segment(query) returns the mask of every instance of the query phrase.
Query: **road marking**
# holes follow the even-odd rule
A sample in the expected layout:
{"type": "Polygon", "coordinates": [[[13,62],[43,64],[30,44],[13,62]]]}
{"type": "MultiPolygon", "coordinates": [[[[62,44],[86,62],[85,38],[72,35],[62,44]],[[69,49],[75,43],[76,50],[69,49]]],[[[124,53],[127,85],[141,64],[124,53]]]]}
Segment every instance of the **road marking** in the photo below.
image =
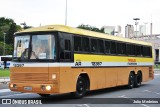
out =
{"type": "Polygon", "coordinates": [[[117,96],[123,98],[129,98],[124,95],[120,95],[122,96],[117,96]]]}
{"type": "Polygon", "coordinates": [[[153,74],[156,75],[160,75],[160,74],[153,74]]]}
{"type": "Polygon", "coordinates": [[[9,82],[11,80],[7,78],[8,79],[2,78],[4,79],[0,79],[0,83],[7,82],[9,82]]]}
{"type": "Polygon", "coordinates": [[[83,105],[76,105],[79,107],[90,107],[90,106],[86,104],[81,104],[83,105]]]}
{"type": "Polygon", "coordinates": [[[159,95],[160,93],[152,91],[146,90],[143,91],[146,92],[157,94],[159,95]]]}
{"type": "Polygon", "coordinates": [[[31,93],[23,93],[19,94],[16,94],[3,96],[0,96],[0,98],[12,97],[17,96],[26,95],[33,94],[31,93]]]}
{"type": "Polygon", "coordinates": [[[145,104],[140,104],[145,107],[151,107],[145,104]]]}
{"type": "Polygon", "coordinates": [[[10,92],[10,89],[0,89],[0,93],[9,92],[10,92]]]}

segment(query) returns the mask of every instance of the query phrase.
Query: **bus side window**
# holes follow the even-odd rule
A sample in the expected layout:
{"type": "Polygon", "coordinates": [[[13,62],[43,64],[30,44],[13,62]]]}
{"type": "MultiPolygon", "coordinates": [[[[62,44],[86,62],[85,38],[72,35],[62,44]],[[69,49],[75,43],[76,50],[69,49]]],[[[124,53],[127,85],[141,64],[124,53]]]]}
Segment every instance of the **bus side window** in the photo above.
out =
{"type": "Polygon", "coordinates": [[[116,50],[117,46],[116,48],[116,42],[115,41],[111,41],[111,54],[116,54],[116,50]]]}
{"type": "Polygon", "coordinates": [[[90,52],[89,47],[89,38],[86,37],[82,37],[82,48],[83,52],[90,52]]]}
{"type": "Polygon", "coordinates": [[[59,49],[58,47],[59,51],[59,59],[57,59],[61,62],[73,62],[74,60],[74,56],[73,51],[74,47],[72,42],[75,42],[73,41],[74,39],[72,34],[71,34],[60,32],[58,32],[59,40],[59,49]]]}
{"type": "Polygon", "coordinates": [[[103,40],[98,40],[98,52],[100,53],[104,53],[104,45],[103,40]]]}
{"type": "Polygon", "coordinates": [[[65,39],[64,42],[64,49],[65,50],[61,51],[60,55],[60,59],[71,59],[71,45],[70,40],[65,39]]]}
{"type": "Polygon", "coordinates": [[[110,41],[105,41],[105,52],[106,54],[110,54],[111,50],[111,46],[110,41]]]}
{"type": "Polygon", "coordinates": [[[95,52],[94,53],[98,51],[97,46],[97,39],[91,39],[91,52],[95,52]]]}
{"type": "Polygon", "coordinates": [[[74,51],[82,51],[81,41],[81,37],[75,36],[74,37],[74,51]]]}
{"type": "Polygon", "coordinates": [[[64,54],[65,58],[66,59],[71,59],[71,45],[70,40],[65,40],[65,56],[64,54]]]}

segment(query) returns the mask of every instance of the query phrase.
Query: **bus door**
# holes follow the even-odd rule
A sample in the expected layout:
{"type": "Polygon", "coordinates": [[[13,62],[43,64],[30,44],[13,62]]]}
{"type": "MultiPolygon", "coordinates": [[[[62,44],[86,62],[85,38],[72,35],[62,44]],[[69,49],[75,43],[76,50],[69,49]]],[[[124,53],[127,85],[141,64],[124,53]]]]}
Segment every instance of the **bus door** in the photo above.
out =
{"type": "Polygon", "coordinates": [[[59,33],[59,40],[60,44],[59,42],[60,49],[59,47],[60,51],[59,55],[60,53],[59,58],[60,56],[59,60],[60,58],[60,62],[73,62],[74,61],[73,58],[74,60],[73,55],[73,47],[72,38],[72,34],[63,33],[59,33]]]}
{"type": "Polygon", "coordinates": [[[72,71],[71,67],[74,61],[73,55],[72,34],[63,33],[59,33],[59,50],[60,48],[59,52],[61,53],[59,53],[60,69],[60,82],[61,80],[60,86],[61,92],[66,92],[72,90],[70,89],[74,89],[72,88],[75,86],[70,84],[75,82],[73,82],[73,78],[70,77],[74,77],[72,71]]]}

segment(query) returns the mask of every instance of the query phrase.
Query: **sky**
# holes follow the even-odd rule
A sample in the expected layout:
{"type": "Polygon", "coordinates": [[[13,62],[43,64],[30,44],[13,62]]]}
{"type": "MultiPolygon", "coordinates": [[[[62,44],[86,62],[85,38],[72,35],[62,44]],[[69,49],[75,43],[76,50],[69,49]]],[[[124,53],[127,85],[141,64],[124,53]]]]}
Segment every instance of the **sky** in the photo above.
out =
{"type": "MultiPolygon", "coordinates": [[[[115,26],[120,25],[122,28],[122,32],[124,36],[125,27],[128,23],[134,25],[135,21],[134,22],[133,18],[140,18],[139,23],[139,25],[145,25],[143,24],[147,22],[147,34],[151,33],[150,32],[150,24],[152,21],[153,25],[153,34],[160,34],[160,5],[159,7],[160,1],[158,0],[67,0],[67,25],[69,26],[76,27],[81,24],[86,24],[100,28],[103,26],[115,26]]],[[[0,17],[4,17],[13,19],[19,26],[20,24],[21,23],[26,22],[27,25],[35,27],[42,25],[60,24],[64,25],[65,23],[65,18],[66,0],[0,0],[0,17]]]]}

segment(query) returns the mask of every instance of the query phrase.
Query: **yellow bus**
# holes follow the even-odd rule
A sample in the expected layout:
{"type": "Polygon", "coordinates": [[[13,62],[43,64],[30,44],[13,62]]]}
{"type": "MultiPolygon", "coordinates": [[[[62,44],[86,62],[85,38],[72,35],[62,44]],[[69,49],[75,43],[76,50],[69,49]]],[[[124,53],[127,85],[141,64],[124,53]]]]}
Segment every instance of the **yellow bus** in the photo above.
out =
{"type": "Polygon", "coordinates": [[[9,86],[10,90],[19,92],[23,92],[36,93],[44,97],[46,97],[51,94],[66,93],[70,93],[76,98],[82,98],[87,91],[119,86],[125,85],[129,88],[138,87],[141,85],[141,82],[148,81],[154,79],[154,74],[153,67],[154,63],[152,51],[152,44],[146,42],[128,39],[127,38],[112,36],[102,33],[79,29],[61,25],[49,25],[35,28],[31,28],[17,33],[15,33],[14,44],[14,50],[12,63],[10,69],[10,82],[9,86]]]}

